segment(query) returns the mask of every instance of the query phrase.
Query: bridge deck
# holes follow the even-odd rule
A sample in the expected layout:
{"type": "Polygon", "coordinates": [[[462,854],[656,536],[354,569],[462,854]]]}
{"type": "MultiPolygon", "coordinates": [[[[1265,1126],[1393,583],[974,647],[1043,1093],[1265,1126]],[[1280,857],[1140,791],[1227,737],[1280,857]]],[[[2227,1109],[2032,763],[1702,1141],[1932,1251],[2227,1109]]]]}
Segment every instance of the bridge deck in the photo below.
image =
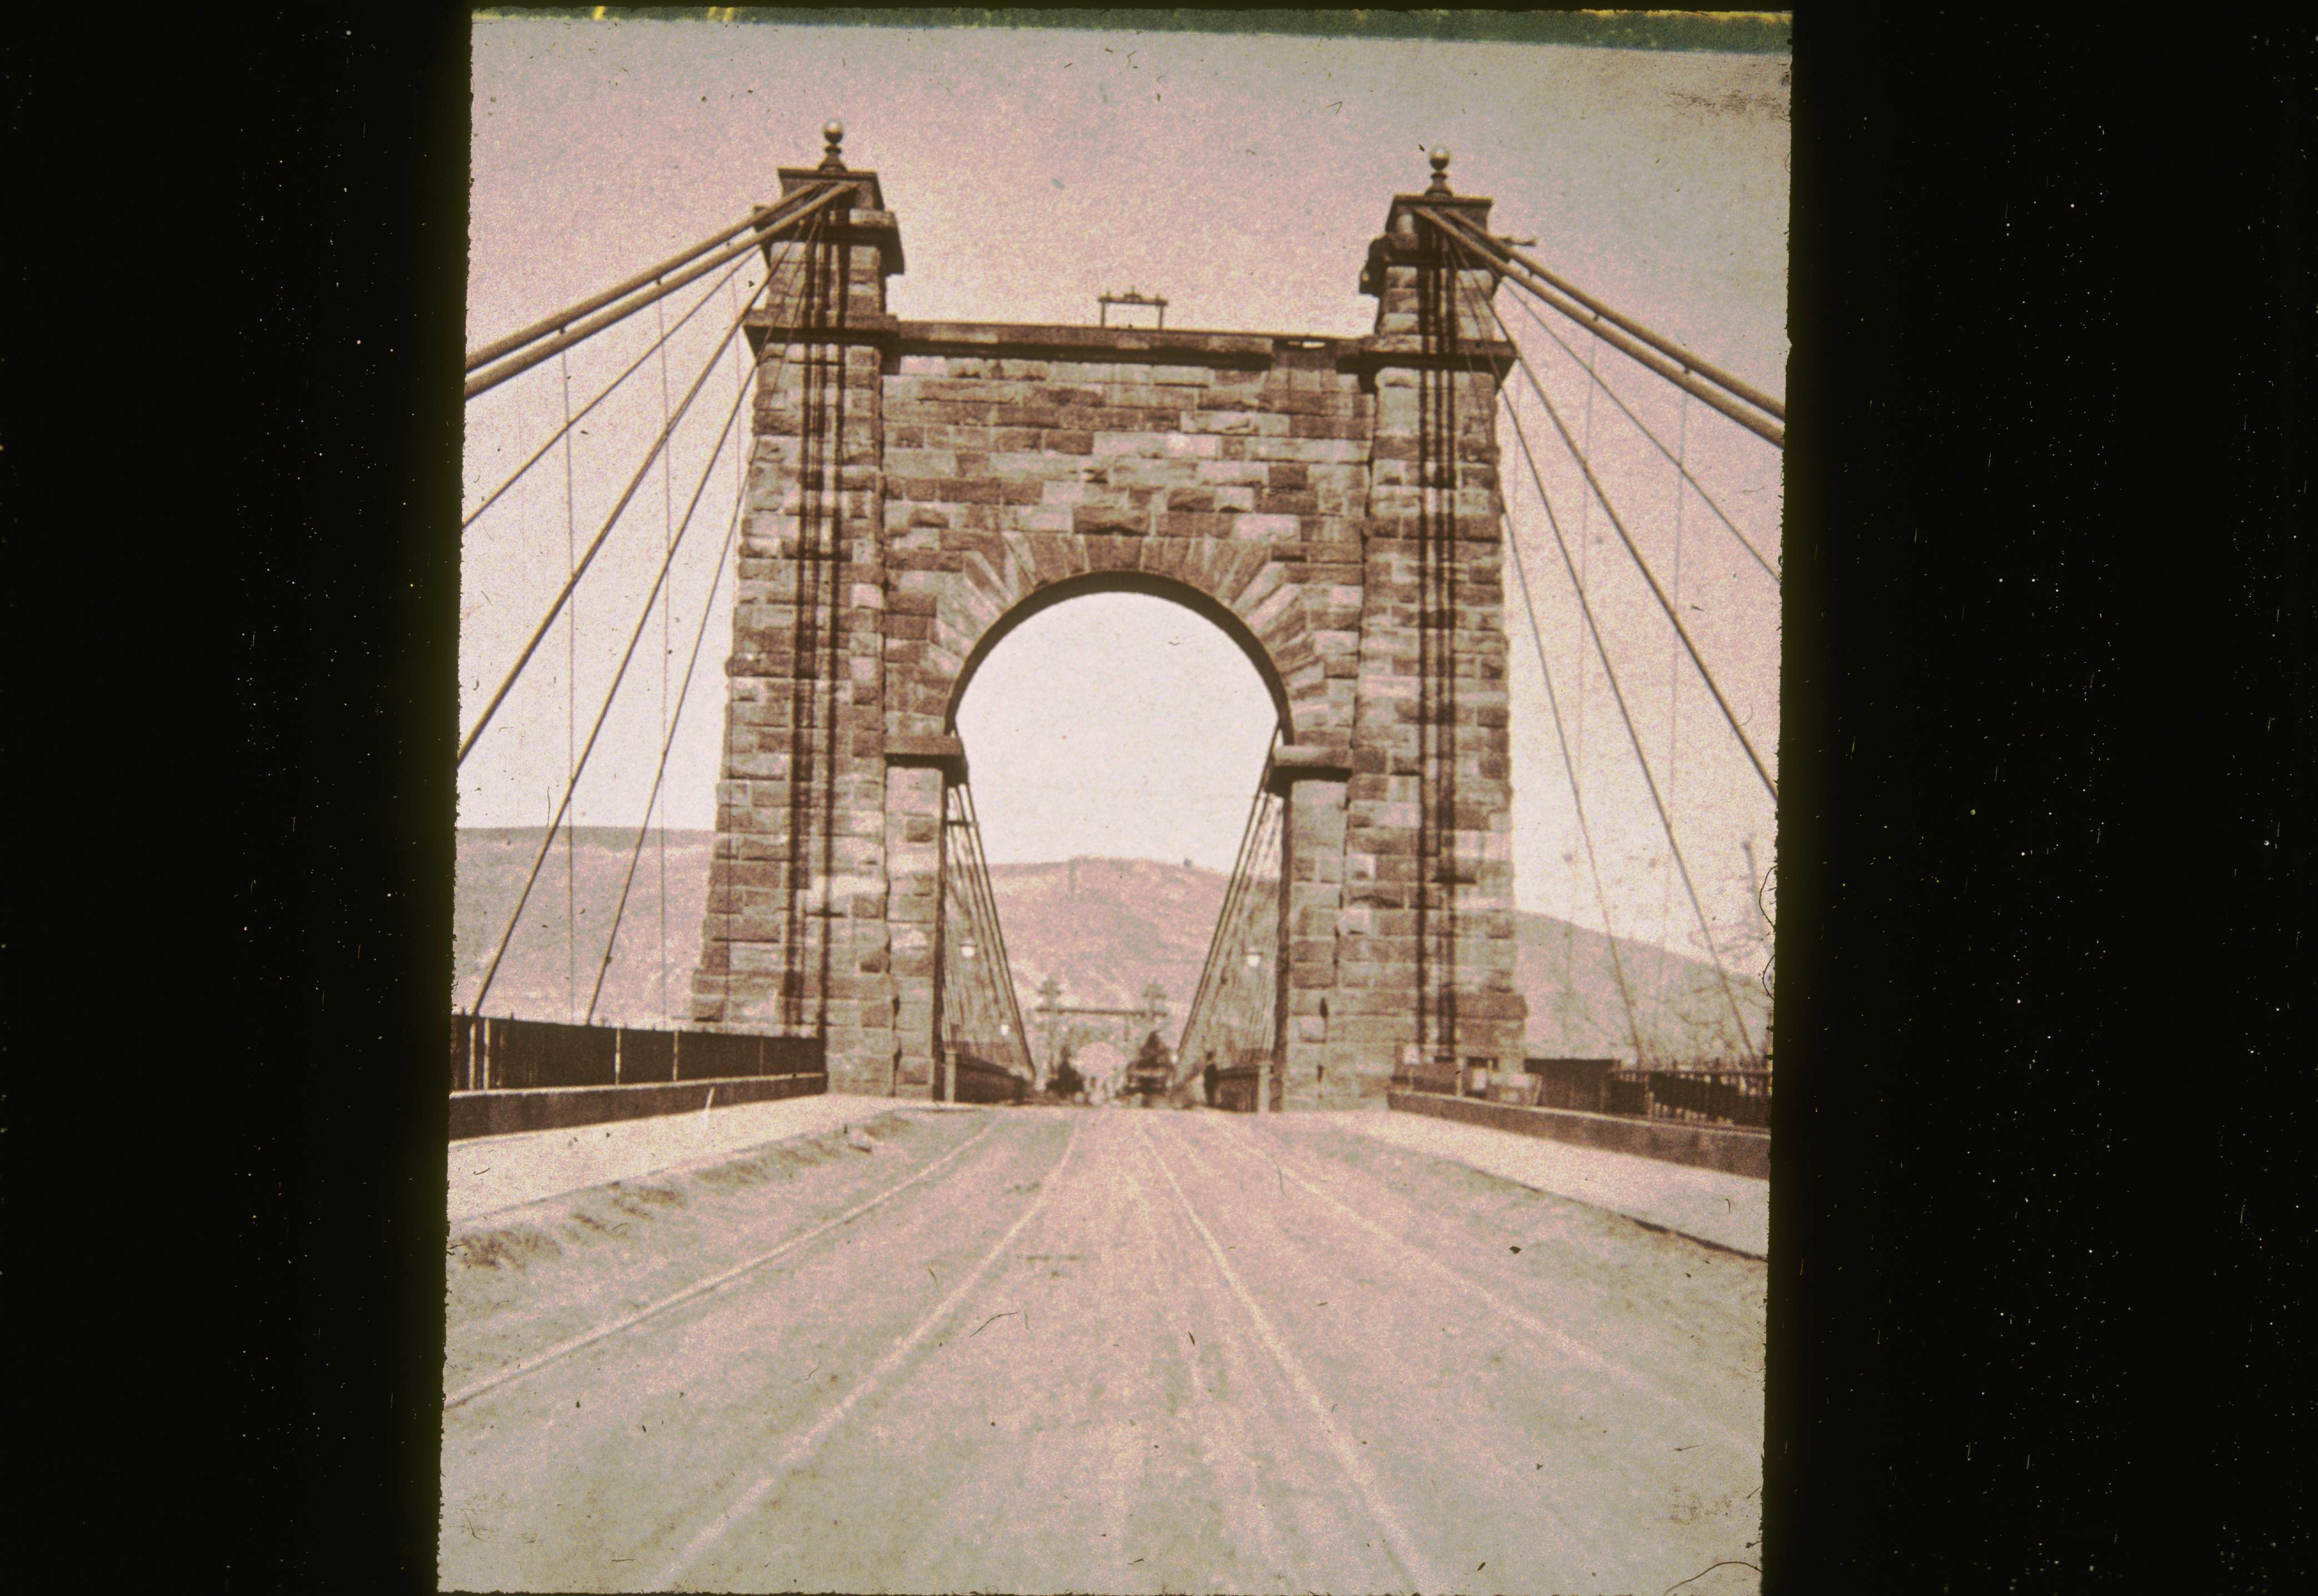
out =
{"type": "Polygon", "coordinates": [[[1765,1266],[1304,1116],[1043,1109],[935,1114],[912,1105],[873,1124],[874,1153],[822,1139],[459,1227],[449,1256],[442,1578],[448,1589],[1665,1591],[1721,1595],[1756,1589],[1765,1266]]]}

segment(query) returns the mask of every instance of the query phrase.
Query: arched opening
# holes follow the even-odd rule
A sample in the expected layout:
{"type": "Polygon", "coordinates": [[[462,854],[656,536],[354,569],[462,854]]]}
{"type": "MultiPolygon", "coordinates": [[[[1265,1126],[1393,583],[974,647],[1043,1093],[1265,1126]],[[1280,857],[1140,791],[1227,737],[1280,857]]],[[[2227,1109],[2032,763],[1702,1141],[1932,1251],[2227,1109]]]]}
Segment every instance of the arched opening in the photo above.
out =
{"type": "MultiPolygon", "coordinates": [[[[983,664],[996,647],[1026,623],[1057,605],[1100,595],[1132,595],[1159,600],[1189,611],[1209,623],[1238,650],[1270,697],[1283,741],[1294,741],[1295,725],[1285,682],[1261,641],[1229,606],[1189,584],[1165,577],[1137,571],[1097,571],[1052,582],[1021,599],[984,632],[961,666],[951,692],[946,723],[948,730],[957,732],[959,710],[983,664]]],[[[1115,614],[1152,614],[1152,608],[1134,607],[1110,612],[1115,614]]]]}
{"type": "MultiPolygon", "coordinates": [[[[990,881],[1038,1075],[1045,1081],[1075,1056],[1126,1066],[1155,1032],[1172,1057],[1232,873],[1250,802],[1284,718],[1286,696],[1256,641],[1220,606],[1186,604],[1175,584],[1128,586],[1106,579],[1050,586],[993,624],[962,670],[949,718],[966,752],[990,881]]],[[[1074,1069],[1095,1101],[1118,1090],[1074,1069]]]]}

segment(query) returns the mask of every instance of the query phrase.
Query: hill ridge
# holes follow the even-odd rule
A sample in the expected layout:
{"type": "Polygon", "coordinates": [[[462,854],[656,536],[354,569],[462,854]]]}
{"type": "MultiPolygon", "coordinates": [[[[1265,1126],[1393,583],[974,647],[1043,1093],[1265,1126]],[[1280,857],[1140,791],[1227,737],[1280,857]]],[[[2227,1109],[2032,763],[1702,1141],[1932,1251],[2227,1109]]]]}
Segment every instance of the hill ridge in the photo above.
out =
{"type": "MultiPolygon", "coordinates": [[[[1027,1009],[1049,975],[1061,983],[1066,1004],[1132,1006],[1154,979],[1170,994],[1171,1040],[1193,994],[1227,881],[1222,872],[1165,861],[1083,856],[1058,861],[992,865],[992,885],[1020,998],[1027,1009]]],[[[552,847],[486,1006],[488,1012],[557,1019],[580,1018],[604,955],[604,941],[638,835],[635,827],[575,827],[577,935],[566,946],[564,847],[552,847]]],[[[647,836],[595,1018],[600,1023],[661,1024],[685,1014],[700,938],[714,832],[671,829],[665,833],[668,881],[665,953],[662,956],[659,847],[647,836]]],[[[1517,984],[1531,1002],[1527,1043],[1532,1055],[1635,1056],[1607,937],[1543,913],[1517,912],[1517,984]]],[[[1738,1052],[1719,978],[1711,964],[1622,937],[1617,939],[1646,1052],[1665,1059],[1729,1056],[1738,1052]]],[[[453,1002],[470,1003],[538,847],[542,828],[462,828],[458,830],[453,1002]]],[[[1758,1044],[1768,1019],[1768,1000],[1750,972],[1731,972],[1734,997],[1758,1044]]]]}

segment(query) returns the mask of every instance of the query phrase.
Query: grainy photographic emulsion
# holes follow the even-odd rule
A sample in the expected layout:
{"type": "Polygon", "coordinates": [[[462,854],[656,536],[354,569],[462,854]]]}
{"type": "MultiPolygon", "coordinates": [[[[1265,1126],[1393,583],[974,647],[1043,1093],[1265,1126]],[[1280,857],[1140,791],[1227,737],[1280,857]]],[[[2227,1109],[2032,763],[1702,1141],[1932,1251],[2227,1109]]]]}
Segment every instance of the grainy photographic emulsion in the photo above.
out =
{"type": "Polygon", "coordinates": [[[1758,1590],[1773,1080],[1790,125],[1786,19],[1775,13],[1302,13],[1307,29],[1263,31],[1229,13],[1021,14],[484,10],[474,19],[439,1584],[454,1591],[1739,1592],[1758,1590]]]}

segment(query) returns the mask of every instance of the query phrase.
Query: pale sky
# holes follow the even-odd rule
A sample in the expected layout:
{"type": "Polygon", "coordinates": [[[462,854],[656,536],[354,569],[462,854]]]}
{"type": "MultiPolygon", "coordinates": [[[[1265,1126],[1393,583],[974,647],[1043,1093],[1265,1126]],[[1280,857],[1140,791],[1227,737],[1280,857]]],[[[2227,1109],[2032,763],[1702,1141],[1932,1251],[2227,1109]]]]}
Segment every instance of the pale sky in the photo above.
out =
{"type": "MultiPolygon", "coordinates": [[[[1092,324],[1103,290],[1165,294],[1170,327],[1358,336],[1374,317],[1356,278],[1393,193],[1424,187],[1427,148],[1449,145],[1456,190],[1494,197],[1496,230],[1538,241],[1528,252],[1614,305],[1775,394],[1786,388],[1787,57],[1195,34],[478,19],[476,25],[468,344],[472,347],[645,266],[777,196],[777,166],[815,163],[824,121],[843,120],[849,161],[878,172],[910,265],[887,285],[902,318],[1092,324]]],[[[1271,729],[1270,703],[1248,662],[1209,624],[1163,601],[1109,595],[1057,606],[1020,628],[986,661],[959,714],[987,848],[994,863],[1113,854],[1229,867],[1271,729]]],[[[1508,389],[1591,597],[1630,709],[1717,931],[1752,921],[1742,842],[1771,863],[1774,807],[1519,374],[1508,389]]],[[[672,481],[650,474],[580,591],[578,632],[553,632],[460,775],[461,825],[543,825],[554,811],[571,738],[582,743],[738,388],[730,356],[678,429],[672,481]]],[[[580,426],[567,480],[560,448],[466,531],[463,576],[462,730],[472,724],[566,573],[569,542],[585,548],[660,426],[663,389],[655,360],[580,426]]],[[[1619,934],[1696,952],[1697,933],[1511,425],[1500,419],[1505,482],[1619,934]]],[[[1775,776],[1779,592],[1694,491],[1680,503],[1680,604],[1694,641],[1775,776]]],[[[1519,585],[1507,570],[1517,892],[1521,907],[1602,926],[1519,585]]],[[[1673,586],[1677,537],[1674,467],[1590,386],[1505,289],[1497,303],[1662,585],[1673,586]]],[[[1779,455],[1606,348],[1599,370],[1774,565],[1779,548],[1779,455]]],[[[576,801],[580,824],[633,826],[641,819],[661,734],[661,622],[655,611],[576,801]]],[[[724,573],[662,794],[666,824],[712,826],[732,578],[724,573]]],[[[561,422],[562,376],[553,361],[469,405],[468,512],[561,422]]],[[[669,711],[732,507],[737,458],[728,441],[670,570],[669,711]]],[[[571,404],[581,406],[657,336],[650,311],[571,352],[571,404]]],[[[668,390],[680,399],[756,274],[745,272],[670,345],[668,390]]],[[[692,306],[697,287],[664,300],[671,322],[692,306]]],[[[1581,357],[1585,335],[1545,314],[1581,357]]]]}

